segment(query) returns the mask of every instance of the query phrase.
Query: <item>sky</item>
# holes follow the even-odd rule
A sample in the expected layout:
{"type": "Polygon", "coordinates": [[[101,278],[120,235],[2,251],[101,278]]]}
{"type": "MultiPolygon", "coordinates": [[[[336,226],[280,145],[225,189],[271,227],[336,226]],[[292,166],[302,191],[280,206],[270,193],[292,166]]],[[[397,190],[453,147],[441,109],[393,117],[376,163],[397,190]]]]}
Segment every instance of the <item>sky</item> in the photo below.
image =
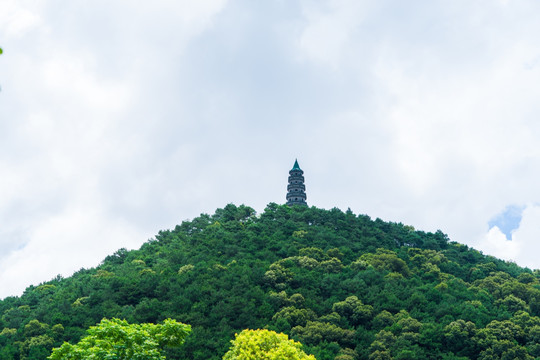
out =
{"type": "Polygon", "coordinates": [[[534,0],[378,1],[344,0],[310,1],[185,0],[115,1],[1,0],[0,9],[0,121],[0,298],[21,294],[26,287],[96,265],[119,248],[135,249],[162,230],[231,203],[252,206],[259,214],[270,202],[285,203],[287,176],[296,158],[305,172],[308,205],[329,209],[336,207],[388,221],[403,223],[424,231],[442,230],[450,239],[531,269],[540,268],[540,120],[540,21],[540,2],[534,0]]]}

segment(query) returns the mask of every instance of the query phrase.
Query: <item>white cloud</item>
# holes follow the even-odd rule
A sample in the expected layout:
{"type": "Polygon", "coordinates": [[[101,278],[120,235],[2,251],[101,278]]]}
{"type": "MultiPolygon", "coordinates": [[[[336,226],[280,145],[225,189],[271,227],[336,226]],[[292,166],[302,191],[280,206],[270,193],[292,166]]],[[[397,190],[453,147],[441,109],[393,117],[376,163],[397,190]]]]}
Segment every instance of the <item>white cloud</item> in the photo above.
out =
{"type": "Polygon", "coordinates": [[[516,261],[516,259],[519,255],[520,251],[520,247],[518,243],[514,241],[505,239],[506,237],[496,225],[488,231],[483,239],[477,244],[477,248],[482,251],[486,254],[494,256],[505,260],[512,261],[516,261]]]}
{"type": "Polygon", "coordinates": [[[534,264],[534,259],[522,256],[535,252],[535,206],[529,206],[519,230],[514,233],[513,242],[502,242],[495,227],[486,235],[486,223],[509,204],[540,203],[538,139],[540,132],[538,95],[540,91],[540,42],[537,37],[540,27],[534,15],[540,9],[536,2],[379,2],[336,0],[322,3],[310,1],[289,2],[163,1],[136,3],[130,1],[57,4],[51,1],[33,2],[7,0],[0,5],[0,45],[6,50],[0,58],[0,229],[0,296],[19,292],[24,286],[95,264],[116,248],[141,243],[160,229],[232,202],[242,202],[262,210],[269,201],[284,202],[287,172],[296,156],[305,170],[309,205],[348,207],[374,217],[403,222],[427,231],[444,230],[453,240],[470,244],[483,239],[487,250],[512,256],[519,264],[534,264]],[[104,251],[92,252],[88,244],[104,251]]]}
{"type": "MultiPolygon", "coordinates": [[[[334,69],[339,68],[342,63],[347,52],[347,48],[351,46],[352,38],[360,33],[358,29],[365,17],[369,15],[369,10],[374,6],[367,1],[335,0],[325,2],[317,2],[307,1],[303,3],[303,12],[305,23],[299,38],[300,59],[307,59],[323,65],[327,65],[334,69]]],[[[358,46],[357,41],[354,46],[358,46]]]]}
{"type": "MultiPolygon", "coordinates": [[[[171,219],[164,224],[160,214],[151,208],[170,201],[165,195],[155,193],[155,188],[167,193],[161,177],[169,174],[161,168],[157,179],[155,172],[161,157],[168,157],[153,149],[155,126],[166,129],[165,119],[145,117],[143,102],[149,101],[147,88],[155,79],[145,70],[156,69],[155,74],[165,74],[175,61],[167,56],[179,56],[189,42],[212,25],[212,18],[225,6],[225,1],[175,2],[153,2],[149,7],[135,6],[130,2],[113,5],[95,4],[88,7],[66,7],[61,10],[71,15],[62,18],[52,2],[43,2],[39,8],[30,3],[2,2],[5,12],[0,11],[0,28],[15,40],[1,44],[4,49],[0,74],[3,90],[0,94],[0,165],[3,175],[0,181],[0,285],[0,297],[20,293],[26,286],[50,279],[57,274],[68,275],[82,267],[95,266],[107,255],[122,247],[135,248],[162,228],[171,225],[171,219]],[[159,43],[164,35],[174,43],[159,43]],[[101,32],[102,27],[112,31],[104,36],[101,32]]],[[[155,87],[153,96],[159,98],[164,95],[155,87]]],[[[173,212],[167,219],[177,218],[173,212]]]]}
{"type": "Polygon", "coordinates": [[[5,296],[22,292],[29,284],[36,284],[53,277],[57,274],[69,275],[80,268],[95,266],[108,255],[112,254],[121,247],[134,248],[139,245],[142,234],[123,222],[120,218],[110,219],[106,213],[100,214],[97,208],[89,209],[77,209],[69,208],[61,213],[49,217],[33,225],[34,229],[27,234],[31,240],[26,246],[11,253],[0,262],[0,282],[2,286],[0,296],[5,296]]]}
{"type": "Polygon", "coordinates": [[[540,228],[538,225],[540,222],[540,206],[536,205],[528,205],[523,212],[523,216],[519,228],[513,231],[511,240],[507,240],[506,237],[497,226],[492,227],[483,238],[476,244],[477,248],[487,254],[503,259],[517,262],[520,266],[525,266],[535,269],[540,268],[538,260],[538,255],[540,252],[540,243],[538,240],[540,237],[540,228]]]}
{"type": "Polygon", "coordinates": [[[19,38],[27,32],[41,24],[42,20],[39,14],[40,8],[37,2],[10,0],[4,0],[0,5],[0,32],[4,34],[5,37],[10,38],[19,38]]]}

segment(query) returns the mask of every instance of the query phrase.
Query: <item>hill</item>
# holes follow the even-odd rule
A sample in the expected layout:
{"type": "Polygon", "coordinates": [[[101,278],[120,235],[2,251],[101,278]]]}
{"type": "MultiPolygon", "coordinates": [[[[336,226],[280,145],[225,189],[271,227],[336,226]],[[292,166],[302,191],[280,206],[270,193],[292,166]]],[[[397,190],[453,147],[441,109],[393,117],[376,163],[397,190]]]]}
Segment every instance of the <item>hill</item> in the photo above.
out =
{"type": "Polygon", "coordinates": [[[191,325],[193,330],[182,349],[169,349],[169,358],[205,359],[221,359],[235,333],[246,328],[265,328],[289,334],[304,344],[305,351],[315,355],[318,360],[389,359],[540,359],[540,273],[483,254],[464,245],[451,241],[440,231],[433,233],[416,231],[413,227],[334,209],[327,210],[297,206],[289,207],[271,203],[259,216],[251,207],[230,204],[210,215],[203,214],[170,230],[162,231],[138,250],[129,251],[122,249],[109,256],[96,268],[82,269],[69,278],[60,277],[40,285],[28,287],[21,297],[9,297],[0,302],[0,359],[45,359],[53,348],[65,341],[76,342],[88,327],[96,324],[103,318],[117,317],[133,322],[157,322],[170,317],[191,325]]]}

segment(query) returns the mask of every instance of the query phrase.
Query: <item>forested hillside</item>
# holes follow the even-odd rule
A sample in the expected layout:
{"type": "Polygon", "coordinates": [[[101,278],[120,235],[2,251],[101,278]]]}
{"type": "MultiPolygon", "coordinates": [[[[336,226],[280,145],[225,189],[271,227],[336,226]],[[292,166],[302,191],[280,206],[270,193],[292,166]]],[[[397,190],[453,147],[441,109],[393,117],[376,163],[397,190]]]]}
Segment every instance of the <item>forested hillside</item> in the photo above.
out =
{"type": "Polygon", "coordinates": [[[304,350],[319,360],[384,359],[540,359],[540,273],[484,255],[464,245],[450,241],[443,232],[426,233],[402,224],[390,223],[337,209],[328,210],[270,204],[261,215],[249,207],[230,204],[211,215],[203,215],[161,233],[135,251],[120,250],[109,256],[95,269],[82,269],[69,278],[58,278],[38,286],[30,286],[21,297],[9,297],[0,302],[0,359],[44,359],[64,341],[77,342],[87,328],[106,318],[121,318],[133,323],[156,322],[172,318],[192,326],[192,332],[181,349],[168,349],[168,359],[220,359],[229,347],[235,333],[247,328],[265,328],[286,333],[304,344],[304,350]]]}

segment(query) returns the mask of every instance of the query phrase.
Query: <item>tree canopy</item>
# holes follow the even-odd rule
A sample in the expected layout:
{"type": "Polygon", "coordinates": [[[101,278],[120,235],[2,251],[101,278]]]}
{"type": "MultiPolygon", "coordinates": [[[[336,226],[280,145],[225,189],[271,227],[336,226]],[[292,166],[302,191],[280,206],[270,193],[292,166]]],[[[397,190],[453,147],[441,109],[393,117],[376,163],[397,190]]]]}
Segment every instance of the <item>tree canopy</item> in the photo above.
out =
{"type": "Polygon", "coordinates": [[[278,333],[264,329],[262,330],[251,330],[247,329],[236,335],[235,339],[231,341],[232,345],[228,352],[223,356],[223,360],[316,360],[313,355],[308,355],[301,350],[302,345],[298,342],[289,339],[286,334],[278,333]]]}
{"type": "Polygon", "coordinates": [[[285,334],[304,345],[302,350],[320,360],[387,359],[460,359],[488,359],[540,357],[540,273],[484,254],[465,245],[452,241],[441,231],[427,232],[415,230],[412,226],[389,222],[342,210],[271,204],[259,215],[249,206],[230,204],[210,215],[204,214],[159,233],[137,250],[121,249],[110,255],[96,268],[82,269],[69,278],[58,277],[38,286],[29,286],[21,297],[10,297],[0,301],[0,360],[44,360],[66,341],[76,345],[87,334],[85,330],[99,323],[103,317],[124,319],[131,324],[156,323],[172,318],[192,326],[192,331],[180,348],[166,347],[161,350],[164,357],[200,360],[220,360],[228,350],[234,334],[246,329],[265,329],[285,334]]]}
{"type": "Polygon", "coordinates": [[[172,319],[167,319],[161,324],[152,324],[148,323],[138,324],[129,324],[126,320],[114,319],[103,319],[98,325],[90,327],[87,331],[87,335],[74,345],[66,342],[60,347],[54,349],[48,359],[55,360],[82,360],[86,359],[99,360],[115,359],[120,360],[164,360],[165,356],[161,354],[164,346],[180,346],[191,330],[190,326],[178,322],[172,319]]]}

